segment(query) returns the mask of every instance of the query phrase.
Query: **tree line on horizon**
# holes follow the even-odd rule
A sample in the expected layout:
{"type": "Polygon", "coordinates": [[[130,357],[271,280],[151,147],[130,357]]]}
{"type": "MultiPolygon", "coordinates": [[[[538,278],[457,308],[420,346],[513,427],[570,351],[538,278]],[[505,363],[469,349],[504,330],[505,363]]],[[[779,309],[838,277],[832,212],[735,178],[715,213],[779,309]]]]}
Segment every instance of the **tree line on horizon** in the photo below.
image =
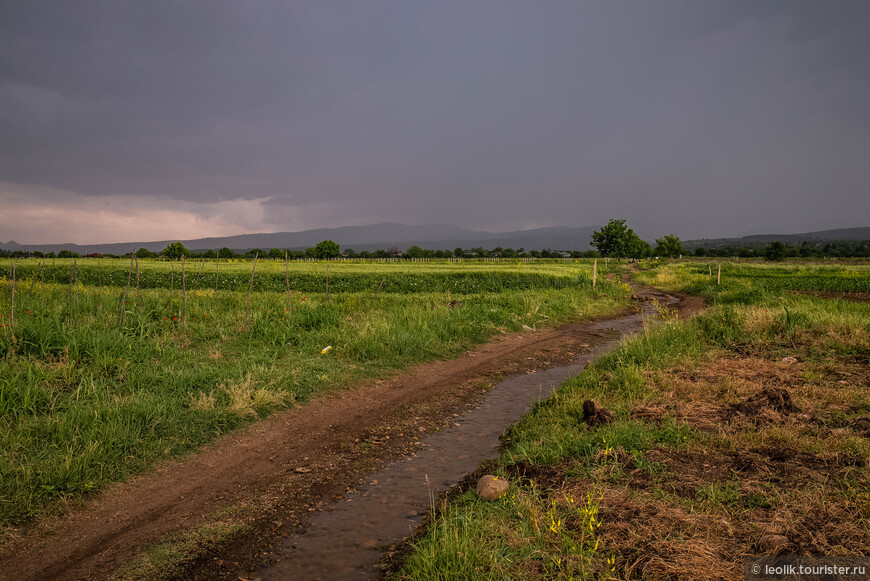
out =
{"type": "MultiPolygon", "coordinates": [[[[135,251],[136,258],[162,258],[170,260],[181,260],[182,256],[191,258],[250,259],[257,257],[268,259],[316,259],[361,258],[365,259],[394,258],[418,259],[423,258],[601,258],[605,257],[635,259],[656,258],[675,258],[690,255],[698,257],[720,257],[763,258],[776,261],[787,258],[870,257],[870,241],[848,241],[802,242],[793,246],[776,240],[768,244],[756,243],[708,247],[700,245],[690,252],[685,250],[680,239],[672,233],[655,239],[655,248],[642,239],[627,225],[625,219],[610,219],[608,223],[592,234],[591,243],[595,250],[531,250],[496,247],[489,249],[478,247],[466,249],[458,247],[453,250],[427,249],[414,245],[403,251],[393,248],[357,252],[350,248],[341,249],[338,243],[327,239],[304,250],[296,250],[273,248],[266,250],[258,248],[237,252],[227,247],[196,252],[188,249],[180,242],[172,242],[159,253],[142,248],[135,251]]],[[[80,254],[66,249],[58,252],[23,251],[19,250],[11,252],[0,250],[0,256],[16,258],[81,258],[80,254]]],[[[97,254],[109,258],[131,258],[132,251],[122,255],[97,254]]]]}

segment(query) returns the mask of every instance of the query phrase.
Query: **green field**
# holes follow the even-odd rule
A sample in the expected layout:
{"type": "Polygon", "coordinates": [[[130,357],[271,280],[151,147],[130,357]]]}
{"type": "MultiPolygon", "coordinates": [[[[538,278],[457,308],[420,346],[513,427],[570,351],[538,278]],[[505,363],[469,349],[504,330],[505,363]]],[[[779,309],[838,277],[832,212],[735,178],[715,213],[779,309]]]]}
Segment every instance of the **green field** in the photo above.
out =
{"type": "Polygon", "coordinates": [[[26,260],[14,261],[14,326],[12,322],[13,261],[0,261],[0,503],[0,527],[16,526],[48,513],[63,512],[64,500],[78,498],[153,466],[155,462],[189,452],[227,432],[277,410],[304,402],[314,394],[348,385],[363,378],[387,375],[416,362],[454,356],[500,332],[519,331],[525,323],[549,325],[611,313],[627,305],[629,290],[600,279],[596,290],[591,289],[591,262],[407,263],[291,262],[286,273],[284,261],[258,261],[252,282],[252,261],[187,261],[182,277],[181,263],[139,260],[138,273],[124,260],[26,260]]]}
{"type": "MultiPolygon", "coordinates": [[[[636,279],[640,282],[653,283],[661,287],[705,296],[718,301],[744,302],[748,303],[766,299],[777,293],[807,291],[853,293],[870,293],[870,265],[863,261],[818,263],[803,262],[787,263],[739,262],[729,261],[720,263],[697,260],[681,262],[652,270],[642,269],[636,279]],[[718,270],[721,263],[721,277],[718,270]]],[[[647,268],[654,263],[646,263],[647,268]]]]}
{"type": "Polygon", "coordinates": [[[483,502],[471,491],[453,497],[411,547],[402,567],[391,575],[397,579],[740,579],[743,556],[766,554],[829,555],[869,555],[870,536],[870,304],[866,303],[870,269],[866,264],[805,264],[723,263],[721,284],[716,285],[718,262],[642,263],[633,280],[659,287],[704,295],[710,308],[688,321],[668,314],[569,381],[509,431],[506,448],[491,472],[511,482],[510,492],[499,501],[483,502]],[[616,414],[614,423],[597,426],[584,423],[583,401],[593,399],[616,414]],[[840,292],[842,296],[813,296],[818,292],[840,292]]]}

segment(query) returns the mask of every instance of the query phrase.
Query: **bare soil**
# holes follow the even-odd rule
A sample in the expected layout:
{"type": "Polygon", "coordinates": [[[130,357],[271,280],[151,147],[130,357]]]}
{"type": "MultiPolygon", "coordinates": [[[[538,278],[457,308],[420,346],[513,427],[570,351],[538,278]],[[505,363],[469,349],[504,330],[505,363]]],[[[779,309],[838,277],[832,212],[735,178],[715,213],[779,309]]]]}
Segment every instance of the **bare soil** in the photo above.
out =
{"type": "MultiPolygon", "coordinates": [[[[870,456],[862,443],[870,434],[866,389],[870,382],[870,361],[823,347],[823,342],[807,339],[783,357],[782,345],[756,346],[751,355],[727,352],[700,364],[647,373],[647,383],[658,396],[635,406],[630,415],[634,420],[664,427],[675,424],[689,427],[699,435],[684,443],[658,444],[638,457],[617,449],[603,476],[599,537],[602,546],[620,556],[615,575],[622,579],[743,579],[742,557],[762,555],[870,555],[870,493],[870,456]]],[[[577,473],[576,459],[551,466],[518,466],[515,470],[519,482],[532,480],[558,500],[566,495],[583,496],[591,487],[589,478],[570,476],[577,473]]]]}
{"type": "MultiPolygon", "coordinates": [[[[423,364],[393,378],[367,382],[274,415],[243,430],[227,435],[203,450],[181,460],[163,464],[147,474],[116,485],[71,509],[65,516],[17,531],[0,548],[0,580],[107,579],[150,545],[201,526],[229,514],[239,530],[217,544],[197,546],[175,576],[188,579],[241,578],[271,544],[303,525],[308,513],[343,496],[371,472],[415,448],[418,437],[451,421],[454,414],[473,405],[495,379],[567,363],[600,338],[589,323],[576,323],[559,328],[507,335],[453,360],[423,364]]],[[[687,316],[703,307],[701,298],[684,296],[679,308],[687,316]]]]}

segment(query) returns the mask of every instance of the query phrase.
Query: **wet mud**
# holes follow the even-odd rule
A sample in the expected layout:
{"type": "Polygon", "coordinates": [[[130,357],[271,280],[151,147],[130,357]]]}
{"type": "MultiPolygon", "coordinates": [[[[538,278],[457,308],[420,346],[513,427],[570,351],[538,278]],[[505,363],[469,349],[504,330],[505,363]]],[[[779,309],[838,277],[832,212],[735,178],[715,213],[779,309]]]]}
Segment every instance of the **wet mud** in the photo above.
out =
{"type": "MultiPolygon", "coordinates": [[[[299,579],[378,579],[382,570],[377,566],[383,549],[411,535],[434,504],[434,499],[455,485],[483,461],[496,456],[500,437],[507,428],[528,412],[536,401],[546,398],[563,382],[582,371],[587,364],[618,345],[624,338],[642,329],[644,321],[656,314],[656,307],[648,300],[643,302],[639,313],[585,325],[595,341],[570,364],[509,378],[499,383],[484,395],[476,408],[456,418],[452,426],[424,439],[420,450],[370,476],[364,485],[311,518],[305,531],[287,538],[275,548],[254,577],[261,580],[299,579]]],[[[643,298],[656,298],[660,304],[674,305],[681,300],[675,297],[646,291],[643,298]]]]}
{"type": "MultiPolygon", "coordinates": [[[[173,571],[161,571],[162,577],[183,579],[342,578],[375,574],[376,547],[407,535],[429,508],[429,494],[437,495],[492,454],[504,429],[567,377],[579,371],[592,352],[642,326],[641,314],[505,335],[458,358],[421,364],[384,380],[372,380],[272,416],[222,438],[193,455],[170,462],[74,504],[63,516],[10,532],[0,546],[0,580],[105,579],[146,553],[147,548],[197,529],[230,507],[241,530],[223,543],[198,545],[189,556],[173,562],[173,571]],[[315,565],[298,565],[308,572],[327,562],[332,570],[296,576],[284,567],[304,551],[315,565]],[[482,387],[501,377],[514,377],[518,387],[501,386],[482,400],[482,387]],[[303,537],[323,539],[318,549],[300,549],[303,537]],[[333,551],[333,545],[365,548],[353,557],[350,550],[333,551]],[[342,530],[330,529],[326,518],[335,513],[342,530]],[[387,518],[384,506],[403,506],[396,516],[387,518]],[[391,487],[391,482],[402,483],[418,497],[391,487]],[[364,498],[372,508],[342,513],[339,508],[365,507],[364,498]],[[421,441],[446,422],[448,429],[421,441]],[[423,474],[423,486],[418,486],[412,474],[423,474]],[[470,408],[482,416],[462,414],[470,408]],[[377,518],[364,514],[371,509],[377,518]],[[344,555],[340,564],[334,555],[344,555]]],[[[676,305],[685,317],[704,307],[701,298],[643,292],[648,298],[676,305]]]]}

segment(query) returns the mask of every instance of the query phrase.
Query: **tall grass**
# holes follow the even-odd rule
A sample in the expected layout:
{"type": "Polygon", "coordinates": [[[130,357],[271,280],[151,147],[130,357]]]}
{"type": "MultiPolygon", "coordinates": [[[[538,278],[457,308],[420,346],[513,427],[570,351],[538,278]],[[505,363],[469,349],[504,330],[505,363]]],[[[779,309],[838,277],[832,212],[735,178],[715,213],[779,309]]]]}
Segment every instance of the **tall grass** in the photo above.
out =
{"type": "MultiPolygon", "coordinates": [[[[45,281],[38,269],[31,270],[31,280],[17,285],[15,337],[3,326],[0,332],[0,525],[21,523],[54,508],[65,498],[77,497],[148,468],[157,461],[185,453],[226,432],[277,410],[303,402],[316,392],[432,359],[454,356],[502,331],[518,331],[541,318],[530,313],[546,313],[551,324],[613,312],[626,304],[627,293],[617,285],[579,285],[589,268],[572,264],[530,266],[515,288],[490,290],[489,269],[450,266],[448,270],[405,268],[333,268],[330,274],[331,305],[323,292],[293,292],[293,313],[289,311],[283,271],[279,290],[252,292],[250,319],[246,318],[247,285],[236,291],[200,287],[188,300],[186,321],[179,292],[170,298],[168,277],[163,287],[143,285],[138,303],[129,293],[123,305],[128,265],[118,261],[101,263],[103,287],[90,284],[95,274],[87,265],[78,267],[75,299],[67,303],[69,272],[62,285],[45,281]],[[384,276],[439,288],[435,291],[394,292],[387,284],[375,300],[374,288],[384,276]],[[343,276],[358,293],[335,288],[335,280],[343,276]],[[32,291],[21,304],[19,290],[33,282],[32,291]],[[541,279],[547,284],[518,284],[541,279]],[[326,355],[320,352],[327,344],[333,347],[326,355]],[[480,280],[480,288],[467,282],[480,280]]],[[[11,290],[9,282],[0,278],[0,320],[7,324],[11,290]]],[[[166,265],[143,262],[142,280],[169,273],[166,265]]],[[[225,275],[250,278],[250,264],[225,275]]],[[[307,274],[316,278],[316,263],[307,274]]],[[[512,276],[504,269],[503,281],[512,276]]]]}
{"type": "Polygon", "coordinates": [[[716,263],[700,261],[689,261],[657,265],[648,261],[635,277],[638,281],[666,288],[734,302],[748,302],[763,296],[792,291],[807,291],[853,293],[870,293],[870,264],[839,264],[833,265],[805,263],[785,264],[722,262],[721,285],[716,284],[716,263]],[[713,275],[708,274],[713,263],[713,275]]]}
{"type": "MultiPolygon", "coordinates": [[[[286,290],[288,283],[292,290],[306,293],[325,292],[327,267],[330,269],[329,286],[332,294],[343,292],[375,292],[382,280],[381,292],[392,293],[450,292],[466,293],[543,288],[561,288],[572,285],[592,283],[592,265],[586,262],[550,263],[533,264],[520,261],[491,263],[418,263],[292,262],[286,272],[284,261],[259,260],[252,289],[263,292],[286,290]]],[[[90,259],[77,264],[77,278],[86,286],[124,286],[129,273],[118,265],[123,261],[107,259],[90,259]]],[[[38,263],[32,260],[16,261],[19,279],[49,283],[68,283],[73,266],[74,259],[51,259],[38,263]]],[[[220,261],[217,291],[243,291],[248,289],[252,267],[252,261],[220,261]]],[[[169,288],[173,263],[143,258],[139,280],[140,288],[169,288]]],[[[209,286],[198,275],[205,263],[192,258],[188,262],[189,284],[201,287],[209,286]]],[[[11,261],[0,259],[0,277],[11,278],[11,261]]]]}

